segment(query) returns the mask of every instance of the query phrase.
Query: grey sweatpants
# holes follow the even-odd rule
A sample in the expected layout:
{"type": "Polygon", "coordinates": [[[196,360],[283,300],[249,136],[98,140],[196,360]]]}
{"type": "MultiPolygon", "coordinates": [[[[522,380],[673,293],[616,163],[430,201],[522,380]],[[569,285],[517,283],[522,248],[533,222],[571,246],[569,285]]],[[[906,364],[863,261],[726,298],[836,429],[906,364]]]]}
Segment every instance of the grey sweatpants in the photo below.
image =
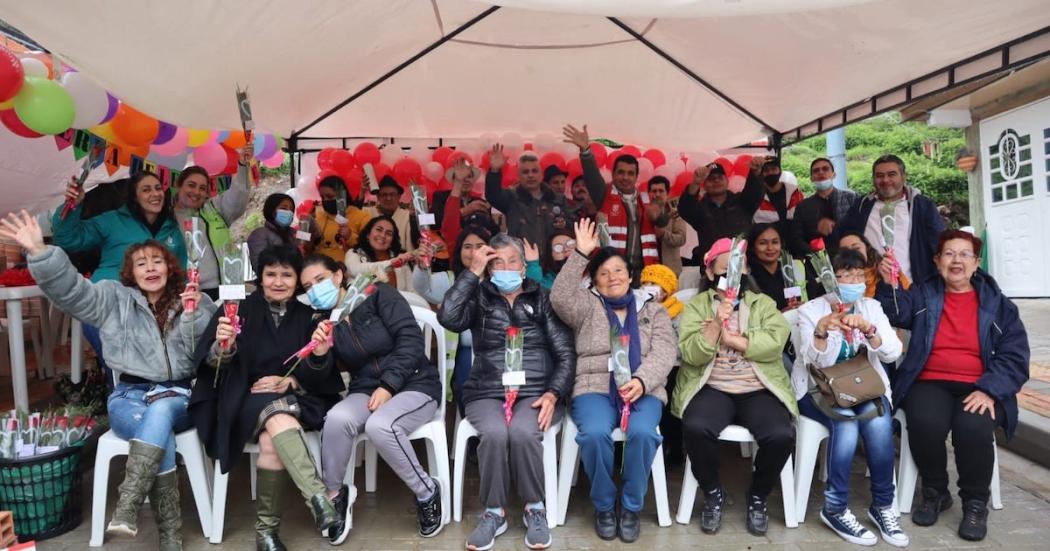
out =
{"type": "Polygon", "coordinates": [[[327,412],[322,435],[322,456],[323,478],[326,488],[330,491],[337,491],[343,484],[355,439],[363,430],[384,460],[405,483],[418,499],[427,498],[436,488],[436,484],[419,463],[408,436],[416,429],[433,419],[438,404],[434,399],[421,392],[408,391],[396,394],[374,412],[368,410],[369,395],[361,393],[350,394],[327,412]]]}
{"type": "MultiPolygon", "coordinates": [[[[539,430],[538,419],[539,409],[530,407],[536,398],[519,398],[514,405],[512,421],[509,428],[505,421],[502,399],[480,399],[465,403],[465,414],[467,419],[479,433],[478,459],[480,474],[480,501],[485,508],[505,507],[508,500],[511,479],[515,480],[519,494],[526,504],[544,501],[543,432],[539,430]]],[[[552,425],[560,422],[564,407],[559,403],[556,407],[552,425]]]]}

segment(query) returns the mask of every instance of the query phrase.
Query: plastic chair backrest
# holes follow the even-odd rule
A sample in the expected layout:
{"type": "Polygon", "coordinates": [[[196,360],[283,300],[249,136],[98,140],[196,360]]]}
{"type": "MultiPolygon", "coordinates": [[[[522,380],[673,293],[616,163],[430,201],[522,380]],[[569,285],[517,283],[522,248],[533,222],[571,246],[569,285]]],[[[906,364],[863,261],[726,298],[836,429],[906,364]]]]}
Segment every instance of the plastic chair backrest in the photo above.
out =
{"type": "Polygon", "coordinates": [[[683,289],[673,294],[678,300],[684,304],[688,303],[690,301],[697,295],[699,290],[695,288],[689,289],[683,289]]]}
{"type": "MultiPolygon", "coordinates": [[[[447,340],[445,338],[445,330],[438,321],[435,313],[427,307],[420,307],[412,305],[412,312],[422,332],[432,331],[434,340],[437,344],[437,364],[441,381],[442,389],[438,412],[436,416],[437,419],[444,419],[446,402],[444,398],[447,394],[448,372],[447,340]]],[[[425,351],[429,360],[431,351],[428,347],[425,351]]]]}

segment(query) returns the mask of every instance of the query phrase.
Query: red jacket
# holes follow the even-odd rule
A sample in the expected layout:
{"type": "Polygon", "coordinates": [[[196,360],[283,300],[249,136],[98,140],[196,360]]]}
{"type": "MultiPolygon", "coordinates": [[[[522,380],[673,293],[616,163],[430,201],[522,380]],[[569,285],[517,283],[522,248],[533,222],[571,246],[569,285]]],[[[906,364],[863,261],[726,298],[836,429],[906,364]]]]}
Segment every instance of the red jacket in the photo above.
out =
{"type": "MultiPolygon", "coordinates": [[[[609,186],[599,212],[605,215],[610,236],[610,245],[622,253],[627,254],[628,222],[628,213],[622,197],[613,186],[609,186]]],[[[645,211],[646,204],[642,200],[640,191],[636,191],[637,211],[637,217],[640,223],[640,230],[641,252],[644,265],[656,264],[660,263],[659,252],[659,246],[653,226],[645,211]]]]}

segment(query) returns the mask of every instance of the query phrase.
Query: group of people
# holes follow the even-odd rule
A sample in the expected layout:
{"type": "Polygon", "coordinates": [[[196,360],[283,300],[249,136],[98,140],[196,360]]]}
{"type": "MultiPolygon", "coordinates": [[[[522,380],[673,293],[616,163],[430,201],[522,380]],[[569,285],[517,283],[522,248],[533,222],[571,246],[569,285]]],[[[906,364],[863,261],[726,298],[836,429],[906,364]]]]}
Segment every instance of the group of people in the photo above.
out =
{"type": "Polygon", "coordinates": [[[985,538],[995,428],[1012,435],[1019,416],[1015,395],[1028,377],[1028,342],[1016,307],[979,266],[983,243],[969,232],[945,229],[933,203],[906,184],[905,163],[890,154],[873,163],[874,193],[864,197],[833,186],[833,164],[821,157],[810,166],[817,193],[808,198],[784,181],[776,158],[754,159],[742,193],[729,192],[725,172],[716,164],[701,167],[677,204],[668,197],[669,181],[656,177],[640,192],[637,158],[619,155],[607,184],[598,169],[586,130],[565,127],[566,141],[579,146],[583,174],[565,198],[563,172],[541,168],[531,151],[519,156],[517,185],[501,187],[505,159],[500,145],[490,151],[483,196],[470,191],[480,169],[460,162],[447,171],[452,190],[439,200],[437,228],[421,227],[412,209],[398,204],[404,189],[392,178],[370,183],[378,204],[366,208],[337,176],[318,182],[322,201],[312,216],[296,226],[292,197],[275,193],[264,202],[265,225],[249,236],[255,288],[232,318],[217,302],[219,256],[247,202],[246,150],[238,178],[225,193],[209,198],[207,174],[188,167],[170,194],[150,172],[133,177],[126,206],[83,220],[81,191],[71,185],[66,196],[77,205],[68,216],[54,215],[54,245],[46,245],[38,223],[24,212],[0,220],[0,234],[24,246],[32,276],[55,305],[83,321],[100,358],[116,376],[108,407],[112,429],[131,443],[125,478],[107,533],[135,536],[139,509],[149,497],[163,550],[182,549],[174,435],[193,426],[224,472],[232,468],[246,443],[258,443],[257,550],[279,550],[284,480],[292,479],[321,531],[334,545],[347,539],[352,501],[345,479],[355,438],[364,433],[416,498],[419,535],[430,538],[442,529],[442,486],[420,465],[407,436],[433,418],[445,396],[406,297],[415,292],[431,305],[452,340],[452,397],[460,414],[477,429],[482,513],[465,546],[487,550],[508,527],[512,480],[523,507],[526,546],[542,550],[553,542],[544,503],[543,433],[562,422],[574,422],[599,538],[637,541],[651,466],[659,446],[683,449],[704,496],[699,526],[710,535],[721,529],[728,493],[720,478],[719,433],[732,423],[749,429],[759,446],[744,503],[747,531],[762,536],[768,528],[767,499],[795,446],[795,419],[801,414],[829,428],[828,481],[820,519],[849,543],[907,545],[909,540],[894,510],[894,411],[902,408],[922,482],[922,504],[911,514],[914,525],[931,526],[950,505],[945,440],[952,434],[963,513],[958,535],[971,541],[985,538]],[[830,405],[815,390],[814,373],[860,357],[881,378],[886,392],[850,407],[830,405]],[[870,530],[847,507],[851,463],[860,439],[871,475],[870,530]],[[676,296],[687,223],[698,232],[699,290],[684,304],[676,296]],[[179,222],[197,216],[207,225],[199,283],[186,283],[186,248],[179,222]],[[101,247],[101,262],[89,281],[79,276],[64,252],[101,247]],[[378,278],[362,303],[344,312],[351,281],[361,274],[378,278]],[[814,237],[828,242],[832,273],[818,273],[815,263],[793,261],[823,248],[814,237]],[[303,432],[322,431],[321,458],[313,458],[303,432]],[[618,461],[611,434],[625,427],[624,451],[618,461]],[[796,309],[798,341],[783,313],[796,309]],[[670,419],[680,420],[680,441],[671,438],[670,419]],[[738,290],[728,280],[743,270],[738,290]]]}

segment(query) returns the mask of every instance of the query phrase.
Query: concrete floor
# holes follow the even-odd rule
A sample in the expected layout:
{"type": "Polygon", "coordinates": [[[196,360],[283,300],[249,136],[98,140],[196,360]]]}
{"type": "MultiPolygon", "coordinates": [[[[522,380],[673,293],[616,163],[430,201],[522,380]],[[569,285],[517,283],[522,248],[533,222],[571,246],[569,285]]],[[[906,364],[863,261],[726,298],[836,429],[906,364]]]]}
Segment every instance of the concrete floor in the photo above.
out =
{"type": "MultiPolygon", "coordinates": [[[[815,480],[806,521],[795,530],[784,527],[779,489],[770,498],[771,523],[767,536],[759,538],[749,535],[744,528],[742,496],[748,482],[747,460],[741,458],[737,447],[726,445],[723,450],[724,481],[735,503],[729,507],[722,530],[714,537],[700,533],[697,514],[702,498],[698,498],[691,524],[659,528],[651,494],[643,514],[643,538],[633,546],[597,539],[592,528],[593,509],[587,495],[588,483],[581,471],[580,482],[571,495],[567,523],[553,531],[555,549],[639,549],[649,546],[673,549],[694,548],[768,550],[776,549],[818,551],[850,547],[819,522],[823,483],[815,480]]],[[[909,549],[981,548],[986,549],[1046,549],[1050,534],[1050,471],[1002,449],[1000,453],[1004,510],[990,512],[988,539],[979,543],[964,542],[954,534],[961,516],[958,502],[931,528],[918,528],[905,516],[902,523],[912,540],[909,549]]],[[[379,467],[379,488],[375,494],[362,494],[355,507],[355,528],[341,550],[406,550],[461,549],[481,509],[477,501],[478,484],[476,467],[469,466],[463,523],[449,523],[437,537],[422,540],[416,533],[414,501],[406,489],[385,465],[379,467]]],[[[182,496],[186,550],[242,550],[254,548],[254,503],[249,499],[247,455],[231,476],[223,544],[211,546],[202,535],[186,477],[182,475],[182,496]]],[[[282,539],[291,550],[328,549],[333,548],[313,530],[309,515],[295,489],[287,488],[287,511],[282,527],[282,539]]],[[[84,476],[84,521],[74,532],[37,544],[40,550],[85,550],[89,539],[91,470],[84,476]]],[[[108,539],[103,549],[121,551],[155,549],[157,533],[147,505],[140,516],[140,533],[135,540],[108,539]]],[[[871,527],[863,512],[870,496],[862,457],[856,457],[850,503],[855,514],[871,527]]],[[[511,528],[497,539],[496,549],[525,549],[520,515],[511,513],[511,528]]],[[[668,482],[672,515],[676,513],[683,468],[670,469],[668,482]]],[[[123,464],[117,459],[111,473],[107,517],[111,514],[123,464]]],[[[363,474],[358,469],[358,484],[363,489],[363,474]]],[[[879,546],[887,550],[891,546],[880,542],[879,546]]]]}

